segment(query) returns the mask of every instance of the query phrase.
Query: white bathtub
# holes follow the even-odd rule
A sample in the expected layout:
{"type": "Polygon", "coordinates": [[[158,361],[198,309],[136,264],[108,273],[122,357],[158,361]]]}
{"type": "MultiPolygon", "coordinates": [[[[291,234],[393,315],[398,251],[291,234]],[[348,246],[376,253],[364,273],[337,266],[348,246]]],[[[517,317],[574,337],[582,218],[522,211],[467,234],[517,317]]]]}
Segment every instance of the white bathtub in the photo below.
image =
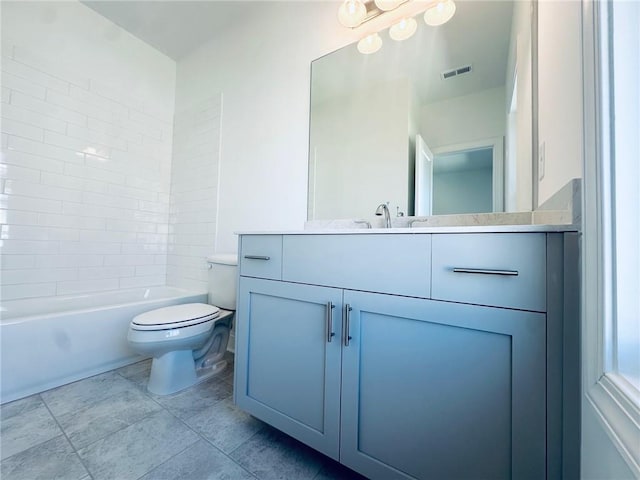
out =
{"type": "Polygon", "coordinates": [[[129,323],[134,316],[153,309],[175,304],[198,302],[207,303],[207,294],[168,287],[152,287],[84,295],[79,295],[8,301],[0,305],[0,403],[4,403],[132,363],[141,358],[130,350],[126,340],[129,323]]]}

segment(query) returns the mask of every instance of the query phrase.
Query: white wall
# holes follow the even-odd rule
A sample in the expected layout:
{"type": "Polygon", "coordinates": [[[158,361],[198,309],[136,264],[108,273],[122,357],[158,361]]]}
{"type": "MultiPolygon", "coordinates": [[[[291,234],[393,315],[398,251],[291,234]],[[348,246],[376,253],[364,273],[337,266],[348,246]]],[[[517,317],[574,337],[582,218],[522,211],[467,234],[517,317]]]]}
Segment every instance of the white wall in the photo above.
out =
{"type": "Polygon", "coordinates": [[[505,91],[504,86],[472,94],[425,105],[421,108],[420,125],[421,133],[427,144],[432,150],[441,147],[472,141],[504,136],[506,125],[505,91]]]}
{"type": "Polygon", "coordinates": [[[221,130],[220,182],[216,252],[233,252],[237,250],[237,239],[233,231],[244,230],[299,229],[303,227],[307,211],[308,138],[310,91],[310,64],[312,60],[354,41],[354,34],[340,26],[336,20],[337,2],[252,2],[250,6],[258,12],[241,24],[236,24],[178,63],[178,90],[189,84],[186,102],[195,103],[200,99],[208,98],[215,92],[223,92],[224,102],[221,130]]]}
{"type": "Polygon", "coordinates": [[[74,2],[2,2],[2,156],[1,163],[2,299],[58,295],[162,284],[166,281],[166,255],[173,106],[175,85],[175,63],[81,4],[74,2]]]}
{"type": "Polygon", "coordinates": [[[539,145],[544,144],[546,158],[543,178],[538,183],[538,202],[535,208],[541,205],[572,179],[582,177],[582,103],[583,99],[582,84],[582,34],[581,1],[538,1],[538,99],[539,145]]]}
{"type": "Polygon", "coordinates": [[[363,89],[355,89],[340,96],[331,97],[313,106],[310,146],[311,151],[309,191],[309,220],[315,220],[360,217],[367,218],[373,215],[377,206],[388,201],[393,212],[399,207],[400,211],[407,212],[409,198],[408,183],[410,162],[409,157],[409,129],[411,106],[410,82],[406,79],[385,82],[363,89]]]}

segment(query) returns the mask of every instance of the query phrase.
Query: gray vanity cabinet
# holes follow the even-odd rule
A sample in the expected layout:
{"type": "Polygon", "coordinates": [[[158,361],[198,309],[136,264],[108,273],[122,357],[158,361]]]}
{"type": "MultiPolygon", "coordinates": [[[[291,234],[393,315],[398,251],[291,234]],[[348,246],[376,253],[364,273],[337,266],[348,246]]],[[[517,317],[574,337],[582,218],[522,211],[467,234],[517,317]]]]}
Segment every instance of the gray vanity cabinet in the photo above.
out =
{"type": "Polygon", "coordinates": [[[349,320],[349,345],[342,348],[342,382],[341,463],[371,478],[390,479],[482,478],[495,479],[545,478],[545,315],[537,313],[360,292],[346,291],[344,295],[345,310],[351,308],[349,320]]]}
{"type": "Polygon", "coordinates": [[[575,282],[576,237],[536,232],[478,234],[240,235],[241,266],[236,323],[235,401],[242,409],[372,479],[505,478],[567,478],[575,476],[577,436],[566,428],[579,417],[572,406],[580,397],[562,380],[577,375],[573,325],[577,318],[562,298],[575,282]]]}
{"type": "Polygon", "coordinates": [[[237,404],[244,410],[302,441],[338,461],[339,455],[339,430],[340,408],[341,330],[342,290],[330,288],[242,277],[238,294],[235,398],[237,404]],[[331,315],[337,316],[337,321],[332,321],[331,315]]]}

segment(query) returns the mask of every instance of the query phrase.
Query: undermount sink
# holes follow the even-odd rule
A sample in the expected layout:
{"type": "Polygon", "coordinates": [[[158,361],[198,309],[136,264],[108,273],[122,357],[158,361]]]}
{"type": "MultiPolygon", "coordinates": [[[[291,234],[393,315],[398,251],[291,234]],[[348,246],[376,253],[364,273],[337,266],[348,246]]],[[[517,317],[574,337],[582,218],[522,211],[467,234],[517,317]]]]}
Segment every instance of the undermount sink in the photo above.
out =
{"type": "Polygon", "coordinates": [[[366,229],[371,229],[372,225],[369,221],[361,219],[338,219],[334,220],[313,220],[305,222],[304,230],[343,230],[366,229]]]}

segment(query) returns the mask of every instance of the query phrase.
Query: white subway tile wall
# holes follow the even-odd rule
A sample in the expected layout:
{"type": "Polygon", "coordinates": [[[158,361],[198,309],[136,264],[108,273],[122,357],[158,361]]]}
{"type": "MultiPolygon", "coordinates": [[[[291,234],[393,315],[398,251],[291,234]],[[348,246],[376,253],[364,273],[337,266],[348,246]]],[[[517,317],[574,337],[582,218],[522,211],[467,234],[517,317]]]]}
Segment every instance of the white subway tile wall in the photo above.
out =
{"type": "Polygon", "coordinates": [[[207,290],[207,272],[206,257],[214,253],[217,216],[220,143],[220,130],[222,111],[222,95],[220,94],[199,104],[176,111],[174,125],[173,156],[171,179],[170,219],[168,227],[169,237],[167,263],[167,281],[168,285],[207,290]]]}
{"type": "MultiPolygon", "coordinates": [[[[0,239],[1,247],[0,296],[2,300],[93,292],[141,286],[165,285],[167,277],[167,250],[169,235],[170,182],[173,129],[172,112],[163,111],[162,104],[134,98],[129,93],[115,90],[84,73],[75,71],[18,46],[4,43],[2,47],[2,102],[1,106],[2,156],[0,160],[0,239]]],[[[181,159],[185,168],[192,164],[184,157],[189,149],[184,149],[181,159]]],[[[178,202],[178,210],[188,207],[178,202]]]]}

